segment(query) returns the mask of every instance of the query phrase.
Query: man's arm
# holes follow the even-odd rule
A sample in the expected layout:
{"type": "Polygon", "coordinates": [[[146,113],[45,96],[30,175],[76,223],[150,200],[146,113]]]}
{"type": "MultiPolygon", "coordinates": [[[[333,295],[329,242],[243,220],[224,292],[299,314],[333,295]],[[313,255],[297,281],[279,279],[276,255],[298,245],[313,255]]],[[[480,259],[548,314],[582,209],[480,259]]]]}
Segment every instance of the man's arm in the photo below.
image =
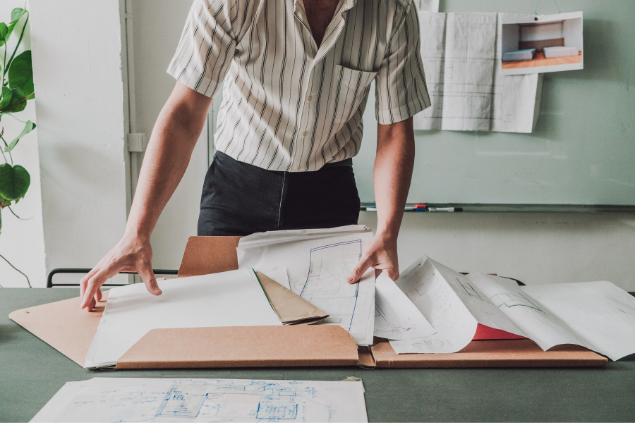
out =
{"type": "Polygon", "coordinates": [[[399,276],[399,270],[397,254],[397,239],[404,211],[407,196],[410,186],[414,163],[415,149],[412,117],[401,122],[385,125],[378,124],[377,149],[373,175],[378,221],[375,236],[358,264],[349,276],[347,282],[352,283],[357,282],[368,268],[373,267],[378,273],[384,270],[391,279],[396,280],[399,276]]]}
{"type": "Polygon", "coordinates": [[[119,242],[81,281],[80,288],[82,300],[81,307],[90,311],[101,298],[100,288],[106,281],[122,271],[138,272],[150,293],[157,295],[162,294],[152,270],[152,251],[150,243],[150,237],[161,213],[180,182],[187,168],[193,150],[202,130],[212,99],[194,91],[178,81],[175,88],[161,111],[153,130],[142,166],[134,199],[128,219],[124,236],[119,242]]]}

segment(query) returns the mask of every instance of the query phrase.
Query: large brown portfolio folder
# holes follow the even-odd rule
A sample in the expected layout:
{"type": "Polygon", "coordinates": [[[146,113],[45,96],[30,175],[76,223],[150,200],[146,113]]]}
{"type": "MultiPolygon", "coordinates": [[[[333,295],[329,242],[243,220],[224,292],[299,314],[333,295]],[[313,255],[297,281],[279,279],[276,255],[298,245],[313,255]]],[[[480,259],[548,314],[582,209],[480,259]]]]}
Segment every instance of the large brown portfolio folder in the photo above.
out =
{"type": "MultiPolygon", "coordinates": [[[[167,329],[157,329],[148,333],[120,358],[116,365],[120,369],[262,367],[329,366],[358,366],[368,368],[453,368],[480,367],[573,367],[604,366],[608,359],[582,347],[567,345],[543,351],[532,341],[526,339],[485,341],[473,341],[460,352],[451,354],[396,354],[388,342],[379,339],[372,347],[358,347],[346,331],[339,326],[301,325],[297,326],[167,329]]],[[[81,366],[97,329],[107,298],[105,294],[103,299],[91,313],[79,309],[80,299],[75,298],[15,311],[9,317],[81,366]]],[[[179,277],[192,276],[234,270],[238,267],[236,253],[239,237],[190,237],[179,270],[179,277]]]]}

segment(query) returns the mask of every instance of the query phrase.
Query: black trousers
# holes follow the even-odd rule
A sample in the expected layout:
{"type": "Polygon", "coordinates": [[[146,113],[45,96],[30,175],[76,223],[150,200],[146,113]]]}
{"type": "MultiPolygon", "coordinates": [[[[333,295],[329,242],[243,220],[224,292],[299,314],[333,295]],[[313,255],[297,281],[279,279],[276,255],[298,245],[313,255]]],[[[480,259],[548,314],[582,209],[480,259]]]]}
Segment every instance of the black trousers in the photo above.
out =
{"type": "Polygon", "coordinates": [[[356,224],[358,220],[360,203],[352,166],[327,166],[315,172],[296,172],[271,171],[238,161],[221,152],[217,152],[205,178],[201,202],[198,229],[198,236],[242,236],[264,231],[298,229],[325,228],[356,224]]]}

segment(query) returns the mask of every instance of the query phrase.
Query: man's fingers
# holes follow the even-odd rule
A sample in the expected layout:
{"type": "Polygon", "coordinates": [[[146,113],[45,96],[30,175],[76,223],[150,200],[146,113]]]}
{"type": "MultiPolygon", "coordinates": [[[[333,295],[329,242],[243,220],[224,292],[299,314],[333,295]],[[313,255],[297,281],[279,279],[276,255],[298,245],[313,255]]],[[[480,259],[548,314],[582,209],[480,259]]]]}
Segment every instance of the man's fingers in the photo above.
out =
{"type": "Polygon", "coordinates": [[[87,308],[87,311],[91,311],[96,304],[95,299],[96,293],[100,288],[101,284],[97,282],[97,278],[99,277],[99,273],[87,282],[87,286],[82,298],[81,309],[87,308]]]}
{"type": "Polygon", "coordinates": [[[370,257],[366,256],[361,260],[349,275],[345,281],[350,284],[358,282],[366,270],[372,265],[372,261],[370,257]]]}
{"type": "Polygon", "coordinates": [[[96,303],[97,295],[101,298],[101,293],[97,294],[103,284],[109,279],[118,273],[118,270],[112,265],[98,271],[94,276],[87,281],[85,290],[82,299],[81,308],[87,308],[90,312],[96,303]]]}
{"type": "Polygon", "coordinates": [[[142,279],[148,291],[153,295],[161,295],[162,293],[159,287],[155,276],[153,272],[151,264],[147,262],[143,262],[141,266],[139,267],[138,272],[142,279]]]}
{"type": "Polygon", "coordinates": [[[394,281],[398,279],[399,277],[399,271],[394,268],[395,267],[391,267],[389,268],[383,269],[384,272],[386,272],[387,276],[391,278],[390,279],[394,281]]]}
{"type": "Polygon", "coordinates": [[[95,299],[97,303],[98,302],[102,300],[102,293],[101,289],[98,289],[96,293],[95,299]]]}
{"type": "Polygon", "coordinates": [[[87,274],[81,279],[80,284],[80,297],[83,298],[85,293],[87,284],[90,279],[100,270],[100,262],[87,274]]]}

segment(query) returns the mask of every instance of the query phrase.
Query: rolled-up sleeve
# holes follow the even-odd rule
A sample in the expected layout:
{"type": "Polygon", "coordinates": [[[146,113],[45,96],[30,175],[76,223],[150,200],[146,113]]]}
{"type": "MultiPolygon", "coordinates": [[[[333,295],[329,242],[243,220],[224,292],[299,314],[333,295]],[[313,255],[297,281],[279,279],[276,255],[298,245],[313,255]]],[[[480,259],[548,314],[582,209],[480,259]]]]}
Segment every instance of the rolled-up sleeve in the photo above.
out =
{"type": "Polygon", "coordinates": [[[410,6],[391,36],[386,55],[381,64],[376,80],[376,119],[381,124],[389,124],[398,122],[408,119],[431,105],[426,83],[424,70],[420,52],[420,35],[418,14],[414,5],[410,0],[410,6]]]}
{"type": "Polygon", "coordinates": [[[236,40],[231,23],[236,21],[235,17],[237,6],[232,4],[236,0],[194,0],[175,54],[168,68],[167,72],[180,82],[192,89],[209,97],[213,97],[224,78],[232,62],[236,47],[236,40]]]}

